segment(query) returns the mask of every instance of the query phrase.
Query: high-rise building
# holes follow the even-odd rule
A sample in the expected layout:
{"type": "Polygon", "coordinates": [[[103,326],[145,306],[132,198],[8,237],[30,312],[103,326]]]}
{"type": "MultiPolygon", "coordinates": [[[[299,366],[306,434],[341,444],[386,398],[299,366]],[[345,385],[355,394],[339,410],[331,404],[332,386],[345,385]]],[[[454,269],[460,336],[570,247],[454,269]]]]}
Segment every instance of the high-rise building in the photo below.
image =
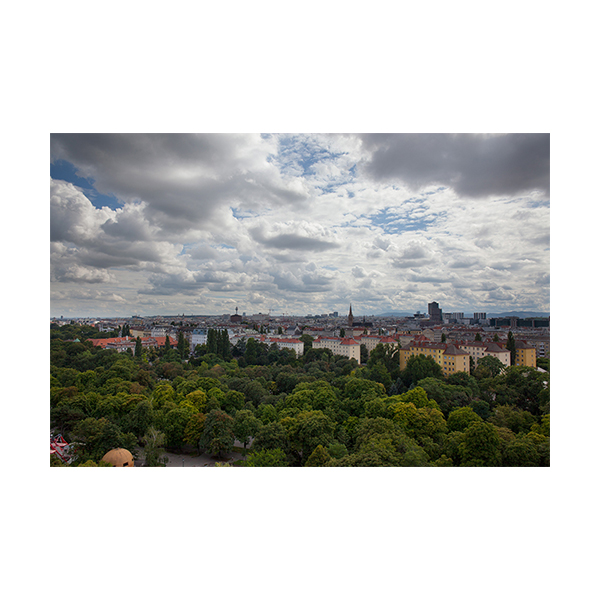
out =
{"type": "Polygon", "coordinates": [[[442,321],[442,312],[437,302],[432,302],[428,304],[428,313],[431,321],[440,322],[442,321]]]}

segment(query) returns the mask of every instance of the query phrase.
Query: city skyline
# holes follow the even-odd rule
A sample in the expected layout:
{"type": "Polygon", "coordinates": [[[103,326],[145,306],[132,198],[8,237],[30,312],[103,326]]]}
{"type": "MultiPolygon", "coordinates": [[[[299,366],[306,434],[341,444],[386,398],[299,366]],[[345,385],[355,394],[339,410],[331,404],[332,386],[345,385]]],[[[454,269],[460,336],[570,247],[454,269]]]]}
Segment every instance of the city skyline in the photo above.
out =
{"type": "Polygon", "coordinates": [[[361,315],[423,310],[435,299],[444,312],[549,312],[549,134],[297,134],[197,134],[52,134],[51,141],[51,315],[100,316],[233,313],[242,304],[246,313],[326,314],[350,305],[362,306],[361,315]]]}

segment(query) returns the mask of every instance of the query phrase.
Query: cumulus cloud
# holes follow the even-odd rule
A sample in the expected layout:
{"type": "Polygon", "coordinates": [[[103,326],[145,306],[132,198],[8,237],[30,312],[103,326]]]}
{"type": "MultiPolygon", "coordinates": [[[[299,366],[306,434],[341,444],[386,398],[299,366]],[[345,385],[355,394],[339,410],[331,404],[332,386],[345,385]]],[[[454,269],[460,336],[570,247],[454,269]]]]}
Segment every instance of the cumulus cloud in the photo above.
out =
{"type": "Polygon", "coordinates": [[[372,177],[379,180],[401,180],[415,189],[435,185],[452,187],[458,194],[471,197],[482,197],[492,195],[513,195],[537,189],[549,195],[550,134],[503,134],[499,135],[463,134],[364,134],[361,138],[370,155],[364,162],[364,169],[372,177]]]}
{"type": "Polygon", "coordinates": [[[375,313],[384,310],[423,310],[432,299],[451,304],[463,302],[474,310],[479,306],[547,306],[549,293],[548,270],[549,226],[547,136],[511,135],[262,135],[59,135],[51,136],[52,160],[66,161],[94,187],[90,191],[57,179],[51,181],[51,268],[53,306],[76,306],[60,294],[77,288],[83,306],[111,306],[111,294],[149,312],[220,312],[220,302],[250,303],[256,311],[274,306],[315,313],[339,309],[352,299],[375,313]],[[99,194],[111,195],[117,201],[102,207],[99,194]]]}

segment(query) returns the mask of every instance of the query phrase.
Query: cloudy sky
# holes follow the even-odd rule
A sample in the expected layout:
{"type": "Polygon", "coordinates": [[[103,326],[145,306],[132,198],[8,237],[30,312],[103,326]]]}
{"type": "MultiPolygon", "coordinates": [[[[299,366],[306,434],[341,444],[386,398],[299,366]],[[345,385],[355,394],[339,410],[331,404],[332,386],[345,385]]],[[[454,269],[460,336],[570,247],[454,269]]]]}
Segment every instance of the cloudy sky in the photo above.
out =
{"type": "Polygon", "coordinates": [[[427,311],[427,302],[438,301],[443,311],[492,312],[507,310],[549,311],[550,286],[549,135],[541,134],[171,134],[52,134],[51,139],[51,316],[98,316],[176,314],[220,314],[233,312],[287,314],[346,313],[351,302],[355,315],[403,311],[427,311]]]}

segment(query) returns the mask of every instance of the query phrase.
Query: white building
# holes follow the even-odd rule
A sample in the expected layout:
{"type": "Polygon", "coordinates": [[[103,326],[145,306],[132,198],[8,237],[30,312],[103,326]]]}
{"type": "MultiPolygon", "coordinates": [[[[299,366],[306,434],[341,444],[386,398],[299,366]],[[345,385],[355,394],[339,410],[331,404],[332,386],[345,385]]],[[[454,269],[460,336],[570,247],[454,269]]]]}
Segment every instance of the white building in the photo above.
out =
{"type": "Polygon", "coordinates": [[[312,346],[315,349],[326,348],[332,351],[333,354],[355,359],[360,365],[360,343],[352,338],[324,337],[320,337],[313,341],[312,346]]]}

